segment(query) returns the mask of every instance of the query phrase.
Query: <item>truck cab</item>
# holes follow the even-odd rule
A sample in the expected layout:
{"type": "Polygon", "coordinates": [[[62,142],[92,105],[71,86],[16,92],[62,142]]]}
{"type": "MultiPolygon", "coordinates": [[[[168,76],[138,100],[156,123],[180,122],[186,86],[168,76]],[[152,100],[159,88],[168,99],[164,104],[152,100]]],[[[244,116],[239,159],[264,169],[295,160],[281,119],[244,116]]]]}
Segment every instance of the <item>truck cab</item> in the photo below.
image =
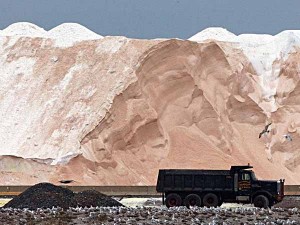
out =
{"type": "Polygon", "coordinates": [[[232,168],[231,169],[234,173],[234,190],[236,194],[236,201],[241,203],[245,202],[249,202],[254,203],[255,206],[262,207],[266,207],[266,206],[270,207],[276,203],[281,201],[284,196],[284,180],[274,181],[276,180],[258,180],[255,175],[255,174],[252,170],[248,170],[253,166],[245,166],[241,168],[240,167],[232,168]]]}
{"type": "Polygon", "coordinates": [[[255,175],[253,171],[248,169],[254,168],[249,165],[247,166],[235,166],[231,167],[231,170],[234,175],[234,190],[236,197],[236,201],[241,203],[245,202],[246,204],[250,202],[259,207],[270,207],[276,203],[281,201],[284,196],[284,180],[275,181],[271,180],[258,180],[255,175]]]}

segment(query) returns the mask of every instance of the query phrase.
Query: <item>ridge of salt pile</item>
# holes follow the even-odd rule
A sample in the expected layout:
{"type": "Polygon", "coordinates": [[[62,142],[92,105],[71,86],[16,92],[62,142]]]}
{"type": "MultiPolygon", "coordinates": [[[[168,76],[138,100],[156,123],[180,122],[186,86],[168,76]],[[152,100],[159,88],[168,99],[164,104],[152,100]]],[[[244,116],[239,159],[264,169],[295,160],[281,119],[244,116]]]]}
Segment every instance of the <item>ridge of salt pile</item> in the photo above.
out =
{"type": "Polygon", "coordinates": [[[48,31],[48,38],[55,39],[56,43],[55,42],[56,46],[61,47],[67,47],[72,45],[76,42],[79,42],[85,40],[95,40],[103,38],[103,36],[99,35],[96,33],[79,24],[75,23],[64,23],[48,31]]]}
{"type": "Polygon", "coordinates": [[[19,22],[10,25],[6,28],[0,32],[1,36],[18,36],[37,37],[45,37],[47,33],[44,29],[34,24],[26,22],[19,22]]]}
{"type": "Polygon", "coordinates": [[[223,28],[219,27],[214,27],[210,28],[207,28],[189,38],[188,40],[193,41],[199,42],[211,39],[221,41],[227,41],[234,40],[236,37],[236,35],[223,28]]]}
{"type": "Polygon", "coordinates": [[[263,34],[243,34],[237,35],[223,28],[219,27],[210,27],[212,28],[207,28],[197,33],[188,39],[191,41],[202,42],[210,39],[220,41],[241,43],[246,45],[255,47],[273,42],[289,42],[293,44],[299,44],[300,36],[300,30],[286,30],[279,33],[275,35],[263,34]]]}
{"type": "Polygon", "coordinates": [[[96,33],[79,24],[75,23],[64,23],[48,31],[47,31],[40,27],[34,24],[26,22],[19,22],[12,24],[0,32],[0,36],[11,36],[30,37],[34,37],[49,38],[55,40],[55,45],[58,47],[68,47],[72,46],[76,42],[87,40],[96,40],[104,37],[96,33]]]}

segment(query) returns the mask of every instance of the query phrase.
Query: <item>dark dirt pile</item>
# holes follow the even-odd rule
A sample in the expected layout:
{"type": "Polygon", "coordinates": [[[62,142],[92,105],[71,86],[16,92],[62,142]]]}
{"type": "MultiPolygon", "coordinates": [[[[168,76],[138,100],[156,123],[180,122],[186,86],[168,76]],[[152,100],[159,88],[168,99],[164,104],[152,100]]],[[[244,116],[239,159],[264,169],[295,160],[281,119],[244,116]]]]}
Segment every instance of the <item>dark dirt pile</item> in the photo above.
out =
{"type": "Polygon", "coordinates": [[[78,193],[75,193],[68,189],[57,186],[50,183],[39,183],[29,188],[25,191],[19,195],[14,198],[2,207],[7,208],[27,208],[33,210],[39,208],[45,208],[60,207],[66,209],[70,207],[82,207],[101,206],[105,207],[110,206],[123,206],[122,204],[115,200],[101,193],[94,190],[89,190],[78,193]]]}
{"type": "Polygon", "coordinates": [[[123,206],[122,204],[115,200],[97,191],[93,190],[85,190],[87,191],[80,192],[75,194],[72,200],[73,200],[72,206],[76,206],[82,207],[87,206],[105,206],[109,207],[118,206],[123,206]]]}

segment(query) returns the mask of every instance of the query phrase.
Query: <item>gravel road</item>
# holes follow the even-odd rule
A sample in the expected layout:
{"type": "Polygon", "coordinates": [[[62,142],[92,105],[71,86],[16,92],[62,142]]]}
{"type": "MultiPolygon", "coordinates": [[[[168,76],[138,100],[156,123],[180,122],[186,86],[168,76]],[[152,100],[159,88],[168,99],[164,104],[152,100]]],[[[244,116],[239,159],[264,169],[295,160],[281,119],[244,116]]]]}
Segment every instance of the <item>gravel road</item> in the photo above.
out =
{"type": "Polygon", "coordinates": [[[277,208],[268,209],[248,208],[197,208],[188,209],[185,207],[177,207],[169,209],[165,207],[136,207],[132,208],[126,207],[93,207],[89,208],[72,208],[66,209],[60,208],[31,210],[23,209],[0,208],[0,224],[37,224],[41,225],[60,224],[105,224],[109,225],[118,224],[138,224],[142,225],[149,224],[174,224],[183,225],[188,224],[219,225],[228,225],[255,224],[259,225],[268,224],[300,224],[300,212],[298,208],[289,209],[277,208]]]}

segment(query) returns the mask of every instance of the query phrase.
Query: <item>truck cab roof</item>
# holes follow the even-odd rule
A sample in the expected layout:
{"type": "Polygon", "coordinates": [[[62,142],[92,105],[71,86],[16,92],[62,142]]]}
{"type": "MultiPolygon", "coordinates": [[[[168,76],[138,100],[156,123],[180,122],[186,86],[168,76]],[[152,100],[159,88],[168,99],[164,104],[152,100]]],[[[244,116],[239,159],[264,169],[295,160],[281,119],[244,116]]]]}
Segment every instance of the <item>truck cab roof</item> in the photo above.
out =
{"type": "Polygon", "coordinates": [[[253,166],[247,165],[245,166],[231,166],[231,169],[229,170],[233,171],[237,171],[249,169],[253,168],[253,166]]]}

